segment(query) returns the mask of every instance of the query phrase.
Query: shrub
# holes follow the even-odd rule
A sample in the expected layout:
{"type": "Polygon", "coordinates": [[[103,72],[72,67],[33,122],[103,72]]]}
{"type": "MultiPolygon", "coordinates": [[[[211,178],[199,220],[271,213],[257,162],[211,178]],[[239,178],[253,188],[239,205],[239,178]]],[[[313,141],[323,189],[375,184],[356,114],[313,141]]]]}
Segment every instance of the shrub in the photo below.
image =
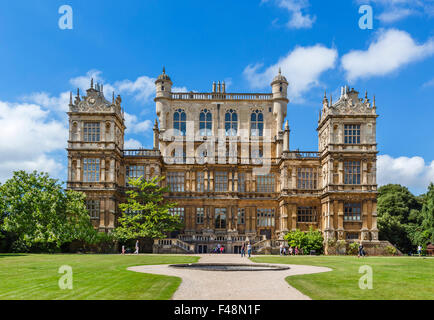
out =
{"type": "Polygon", "coordinates": [[[389,255],[395,255],[397,253],[397,249],[395,247],[391,246],[387,246],[385,249],[386,253],[389,255]]]}
{"type": "Polygon", "coordinates": [[[356,255],[358,253],[358,249],[359,245],[357,242],[353,242],[349,244],[348,254],[351,255],[356,255]]]}
{"type": "Polygon", "coordinates": [[[304,254],[309,254],[314,249],[317,254],[321,254],[323,251],[323,244],[324,240],[321,232],[316,230],[311,227],[309,231],[305,232],[298,230],[290,232],[284,237],[290,247],[297,247],[304,254]]]}

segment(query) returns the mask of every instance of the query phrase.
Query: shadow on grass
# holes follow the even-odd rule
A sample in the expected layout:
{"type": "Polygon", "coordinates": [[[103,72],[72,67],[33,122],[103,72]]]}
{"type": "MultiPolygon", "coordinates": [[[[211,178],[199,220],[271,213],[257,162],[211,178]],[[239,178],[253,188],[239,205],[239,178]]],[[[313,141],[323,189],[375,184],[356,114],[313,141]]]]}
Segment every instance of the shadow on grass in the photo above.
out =
{"type": "Polygon", "coordinates": [[[12,253],[0,253],[0,258],[13,257],[19,257],[28,256],[28,254],[12,253]]]}

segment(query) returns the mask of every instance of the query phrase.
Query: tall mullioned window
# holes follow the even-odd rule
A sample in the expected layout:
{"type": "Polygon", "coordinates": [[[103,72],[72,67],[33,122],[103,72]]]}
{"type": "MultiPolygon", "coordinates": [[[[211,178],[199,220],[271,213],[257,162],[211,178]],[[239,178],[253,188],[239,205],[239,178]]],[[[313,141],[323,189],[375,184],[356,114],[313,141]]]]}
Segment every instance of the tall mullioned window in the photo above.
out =
{"type": "Polygon", "coordinates": [[[316,190],[317,188],[318,175],[317,170],[316,168],[298,168],[297,171],[297,185],[298,189],[311,190],[316,190]]]}
{"type": "Polygon", "coordinates": [[[89,213],[91,219],[99,219],[100,217],[100,201],[98,200],[89,200],[87,201],[86,202],[86,206],[89,213]]]}
{"type": "Polygon", "coordinates": [[[243,208],[238,208],[238,222],[236,223],[243,225],[245,224],[245,209],[243,208]]]}
{"type": "Polygon", "coordinates": [[[344,143],[347,144],[360,144],[360,125],[351,124],[347,124],[345,125],[344,126],[344,143]]]}
{"type": "Polygon", "coordinates": [[[297,210],[297,221],[300,222],[317,222],[317,211],[315,207],[298,207],[297,210]]]}
{"type": "Polygon", "coordinates": [[[205,191],[204,182],[204,172],[197,172],[196,181],[197,185],[196,190],[198,192],[203,192],[205,191]]]}
{"type": "Polygon", "coordinates": [[[225,229],[226,227],[226,215],[227,211],[226,208],[215,208],[215,228],[218,229],[225,229]]]}
{"type": "Polygon", "coordinates": [[[226,112],[225,117],[225,130],[226,136],[237,136],[238,122],[238,116],[235,110],[230,110],[226,112]]]}
{"type": "Polygon", "coordinates": [[[361,203],[345,203],[344,206],[344,221],[361,221],[361,203]]]}
{"type": "Polygon", "coordinates": [[[185,173],[183,172],[168,172],[167,177],[167,183],[171,192],[184,192],[185,190],[185,173]]]}
{"type": "Polygon", "coordinates": [[[84,141],[87,142],[99,142],[100,140],[100,123],[98,122],[87,122],[89,123],[84,123],[84,133],[83,131],[84,137],[84,141]]]}
{"type": "Polygon", "coordinates": [[[217,171],[216,173],[215,171],[215,192],[226,192],[228,189],[228,173],[226,172],[221,172],[217,171]]]}
{"type": "Polygon", "coordinates": [[[210,110],[206,109],[204,109],[200,114],[199,124],[200,128],[200,135],[203,136],[211,136],[212,134],[212,115],[210,110]]]}
{"type": "Polygon", "coordinates": [[[132,179],[136,179],[140,177],[144,177],[145,171],[145,170],[144,166],[139,166],[133,165],[135,166],[126,166],[126,186],[130,186],[129,184],[129,180],[132,179]]]}
{"type": "Polygon", "coordinates": [[[265,208],[258,208],[257,211],[257,227],[274,227],[275,225],[275,209],[265,208]]]}
{"type": "Polygon", "coordinates": [[[179,109],[175,111],[173,117],[173,127],[175,130],[176,135],[185,136],[186,134],[186,114],[184,110],[180,109],[179,109]]]}
{"type": "Polygon", "coordinates": [[[264,117],[262,111],[258,110],[255,110],[251,115],[251,136],[257,137],[261,137],[263,136],[264,122],[264,117]]]}
{"type": "Polygon", "coordinates": [[[275,192],[275,178],[274,174],[269,174],[267,175],[260,175],[256,176],[256,191],[262,193],[271,193],[275,192]]]}
{"type": "Polygon", "coordinates": [[[199,224],[204,224],[204,208],[196,208],[196,223],[199,224]]]}
{"type": "Polygon", "coordinates": [[[83,181],[86,182],[99,182],[100,180],[100,159],[93,159],[87,158],[83,160],[83,181]]]}
{"type": "Polygon", "coordinates": [[[185,218],[185,209],[182,207],[178,207],[176,208],[171,208],[169,209],[169,213],[173,216],[179,216],[181,221],[184,222],[185,218]]]}
{"type": "Polygon", "coordinates": [[[245,173],[239,173],[238,176],[238,192],[244,193],[246,189],[246,177],[245,173]]]}
{"type": "Polygon", "coordinates": [[[345,161],[344,164],[344,184],[348,184],[357,185],[361,184],[361,162],[359,161],[345,161]]]}

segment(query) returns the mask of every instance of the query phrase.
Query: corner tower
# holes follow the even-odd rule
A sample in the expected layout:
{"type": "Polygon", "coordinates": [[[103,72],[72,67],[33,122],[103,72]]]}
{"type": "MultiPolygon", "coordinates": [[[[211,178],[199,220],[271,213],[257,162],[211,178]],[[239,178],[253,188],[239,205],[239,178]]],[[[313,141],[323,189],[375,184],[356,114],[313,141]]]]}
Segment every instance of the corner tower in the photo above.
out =
{"type": "Polygon", "coordinates": [[[377,194],[376,169],[377,144],[376,139],[376,121],[377,117],[375,100],[371,103],[366,92],[364,99],[358,97],[360,93],[355,90],[343,86],[339,100],[335,104],[324,96],[322,109],[318,123],[318,135],[319,143],[322,195],[321,199],[322,211],[322,223],[326,239],[374,241],[378,241],[376,198],[377,194]]]}
{"type": "Polygon", "coordinates": [[[124,113],[121,106],[122,100],[120,96],[115,97],[113,92],[112,103],[104,98],[103,86],[98,84],[94,87],[93,79],[89,88],[86,92],[86,96],[81,97],[78,89],[74,101],[71,93],[68,116],[69,116],[68,165],[68,174],[67,189],[85,192],[87,205],[94,227],[104,232],[109,232],[115,227],[118,210],[118,204],[121,198],[119,188],[124,178],[124,173],[122,169],[122,160],[124,145],[124,113]]]}

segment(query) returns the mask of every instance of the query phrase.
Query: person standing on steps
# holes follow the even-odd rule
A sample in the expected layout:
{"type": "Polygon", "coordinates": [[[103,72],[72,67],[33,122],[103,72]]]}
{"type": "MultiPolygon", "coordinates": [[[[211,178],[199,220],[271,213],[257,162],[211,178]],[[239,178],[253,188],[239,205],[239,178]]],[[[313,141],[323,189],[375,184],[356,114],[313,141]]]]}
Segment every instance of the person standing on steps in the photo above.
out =
{"type": "Polygon", "coordinates": [[[243,243],[241,249],[241,256],[242,258],[245,257],[245,243],[243,243]]]}

